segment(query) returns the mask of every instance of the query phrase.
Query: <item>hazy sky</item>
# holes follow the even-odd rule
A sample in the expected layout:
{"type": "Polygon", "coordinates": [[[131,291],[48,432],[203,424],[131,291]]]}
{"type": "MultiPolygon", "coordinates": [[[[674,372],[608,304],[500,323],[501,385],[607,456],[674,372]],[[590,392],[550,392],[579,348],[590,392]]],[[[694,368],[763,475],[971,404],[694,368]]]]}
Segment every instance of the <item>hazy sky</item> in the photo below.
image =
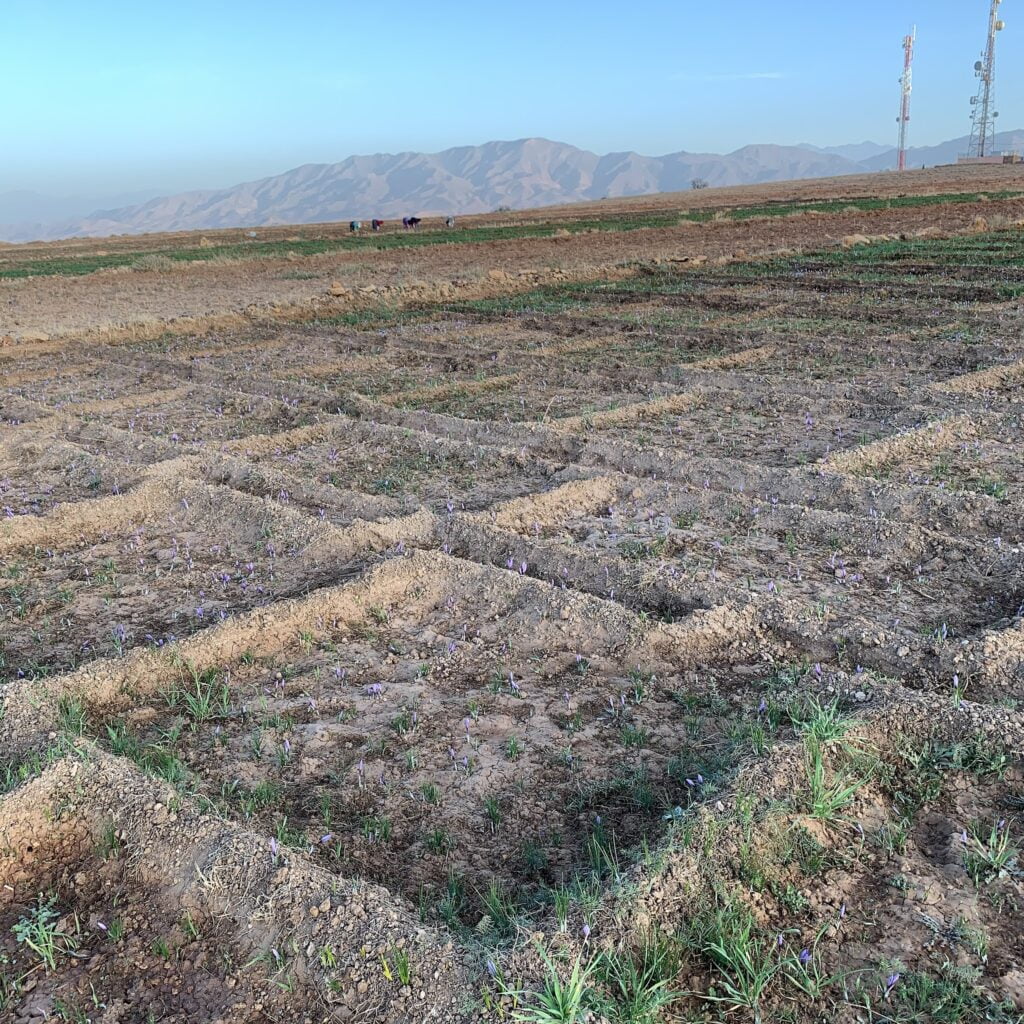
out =
{"type": "MultiPolygon", "coordinates": [[[[751,142],[832,144],[895,140],[902,37],[915,21],[919,33],[911,143],[931,144],[967,133],[974,61],[983,45],[989,0],[847,0],[843,2],[682,0],[469,2],[282,0],[0,0],[0,190],[26,188],[57,194],[226,186],[311,162],[333,162],[355,153],[427,150],[537,134],[602,152],[632,149],[651,155],[686,150],[725,152],[751,142]]],[[[1024,127],[1024,0],[1005,0],[1000,56],[999,104],[1003,129],[1024,127]]]]}

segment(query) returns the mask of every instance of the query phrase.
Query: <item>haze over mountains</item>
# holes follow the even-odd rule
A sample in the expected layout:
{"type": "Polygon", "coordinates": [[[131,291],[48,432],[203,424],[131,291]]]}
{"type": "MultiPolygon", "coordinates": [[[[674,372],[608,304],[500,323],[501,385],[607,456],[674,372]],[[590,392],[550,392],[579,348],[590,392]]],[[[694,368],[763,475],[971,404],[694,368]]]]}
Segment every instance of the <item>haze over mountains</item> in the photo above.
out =
{"type": "MultiPolygon", "coordinates": [[[[895,164],[895,150],[871,142],[835,147],[749,145],[726,155],[681,152],[655,158],[629,152],[599,155],[562,143],[537,138],[450,149],[436,154],[408,153],[351,157],[339,163],[305,165],[275,176],[225,189],[189,192],[85,214],[81,200],[52,200],[30,193],[0,194],[0,241],[21,241],[69,237],[321,222],[378,217],[392,220],[407,214],[428,215],[487,213],[500,207],[526,208],[602,198],[686,190],[697,177],[719,186],[860,173],[891,169],[895,164]]],[[[952,163],[967,146],[966,136],[937,146],[911,149],[909,166],[952,163]]],[[[1000,133],[997,148],[1024,150],[1024,131],[1000,133]]]]}

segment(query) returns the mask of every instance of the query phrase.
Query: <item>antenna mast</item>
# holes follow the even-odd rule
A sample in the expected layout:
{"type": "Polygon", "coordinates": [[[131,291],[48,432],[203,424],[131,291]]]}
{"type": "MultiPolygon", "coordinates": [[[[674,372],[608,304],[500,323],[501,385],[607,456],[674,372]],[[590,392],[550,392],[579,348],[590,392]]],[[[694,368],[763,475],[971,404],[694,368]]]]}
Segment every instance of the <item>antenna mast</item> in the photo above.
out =
{"type": "Polygon", "coordinates": [[[899,118],[898,170],[903,172],[906,168],[907,146],[907,135],[910,118],[910,109],[912,86],[912,68],[916,35],[916,25],[911,33],[903,39],[904,55],[904,71],[900,80],[901,86],[901,108],[899,118]]]}
{"type": "Polygon", "coordinates": [[[992,109],[995,101],[994,94],[996,36],[1006,25],[998,17],[1001,0],[991,0],[987,40],[986,47],[981,59],[975,63],[974,70],[979,82],[978,92],[971,100],[972,108],[972,130],[968,153],[970,158],[982,158],[993,155],[995,144],[995,123],[998,113],[992,109]]]}

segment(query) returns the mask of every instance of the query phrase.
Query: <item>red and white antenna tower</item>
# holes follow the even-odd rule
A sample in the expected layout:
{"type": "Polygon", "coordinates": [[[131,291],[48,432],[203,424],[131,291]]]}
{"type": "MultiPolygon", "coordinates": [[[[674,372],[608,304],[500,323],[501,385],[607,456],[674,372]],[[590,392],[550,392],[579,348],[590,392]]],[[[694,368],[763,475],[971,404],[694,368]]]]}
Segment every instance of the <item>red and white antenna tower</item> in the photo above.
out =
{"type": "Polygon", "coordinates": [[[899,118],[898,171],[906,170],[908,124],[910,120],[910,110],[912,87],[912,68],[916,35],[916,25],[911,33],[903,39],[904,55],[904,71],[900,80],[901,88],[901,108],[899,118]]]}

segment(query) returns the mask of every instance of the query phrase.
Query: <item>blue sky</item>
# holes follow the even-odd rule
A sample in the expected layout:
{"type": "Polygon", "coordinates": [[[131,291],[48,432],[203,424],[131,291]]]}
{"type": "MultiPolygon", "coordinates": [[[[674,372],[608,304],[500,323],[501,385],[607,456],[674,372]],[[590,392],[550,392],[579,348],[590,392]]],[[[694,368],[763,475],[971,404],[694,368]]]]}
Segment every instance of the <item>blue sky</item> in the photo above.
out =
{"type": "MultiPolygon", "coordinates": [[[[601,151],[632,149],[652,155],[680,150],[724,152],[752,142],[835,144],[895,140],[902,36],[916,21],[919,35],[911,143],[930,144],[967,133],[973,64],[983,44],[988,0],[866,0],[839,3],[665,0],[482,3],[322,0],[132,0],[1,0],[0,5],[0,190],[27,188],[57,194],[106,193],[229,185],[306,163],[336,161],[354,153],[427,149],[539,135],[601,151]]],[[[1001,35],[999,95],[1003,129],[1024,127],[1024,0],[1005,0],[1006,31],[1001,35]]]]}

